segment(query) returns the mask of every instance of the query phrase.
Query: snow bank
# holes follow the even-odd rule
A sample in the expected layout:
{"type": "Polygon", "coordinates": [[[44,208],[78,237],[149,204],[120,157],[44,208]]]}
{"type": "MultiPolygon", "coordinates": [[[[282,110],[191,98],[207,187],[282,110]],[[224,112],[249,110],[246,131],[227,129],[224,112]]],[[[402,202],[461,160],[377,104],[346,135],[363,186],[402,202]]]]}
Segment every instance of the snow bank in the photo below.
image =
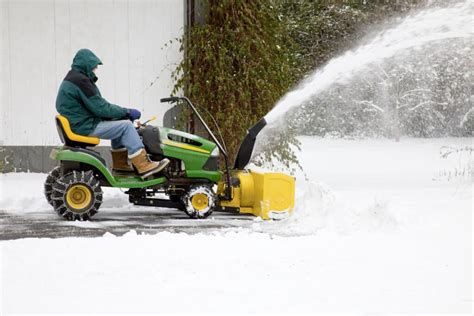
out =
{"type": "Polygon", "coordinates": [[[452,221],[449,212],[460,213],[470,218],[471,200],[473,187],[472,182],[474,173],[473,138],[417,139],[403,139],[399,142],[386,139],[345,140],[308,137],[300,137],[303,149],[299,157],[304,169],[297,174],[297,185],[296,208],[293,216],[280,222],[264,222],[254,226],[254,230],[290,236],[313,234],[319,231],[333,231],[341,233],[349,233],[357,231],[368,231],[393,232],[414,225],[438,225],[442,218],[447,217],[446,221],[452,221]]]}
{"type": "Polygon", "coordinates": [[[0,174],[0,210],[3,210],[14,213],[22,212],[26,213],[31,212],[36,212],[40,209],[48,208],[49,206],[44,197],[43,192],[43,185],[47,175],[35,173],[11,173],[9,174],[0,174]]]}

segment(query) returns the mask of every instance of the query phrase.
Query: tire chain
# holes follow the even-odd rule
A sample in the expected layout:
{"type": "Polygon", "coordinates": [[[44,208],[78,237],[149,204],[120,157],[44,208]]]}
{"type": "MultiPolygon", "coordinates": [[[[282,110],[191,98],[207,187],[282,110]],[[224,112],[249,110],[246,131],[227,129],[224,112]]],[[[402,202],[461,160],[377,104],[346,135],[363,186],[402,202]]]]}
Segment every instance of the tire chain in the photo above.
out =
{"type": "Polygon", "coordinates": [[[87,220],[98,212],[99,209],[102,202],[102,192],[99,181],[94,176],[92,171],[74,171],[57,179],[53,186],[53,190],[52,199],[54,208],[58,215],[68,220],[81,220],[79,221],[87,220]],[[66,197],[66,193],[69,187],[74,184],[80,184],[84,185],[90,189],[93,196],[93,200],[88,209],[82,213],[77,213],[67,208],[66,197]],[[78,180],[78,174],[80,174],[80,180],[78,180]],[[68,180],[71,176],[73,179],[68,180]]]}
{"type": "Polygon", "coordinates": [[[60,168],[61,167],[57,166],[50,171],[45,181],[44,186],[44,194],[48,203],[52,206],[54,206],[53,203],[52,199],[53,187],[54,184],[60,176],[60,168]]]}
{"type": "Polygon", "coordinates": [[[202,219],[208,217],[212,213],[215,206],[216,198],[215,194],[210,186],[204,185],[197,185],[191,187],[188,192],[184,195],[183,200],[185,213],[190,217],[194,219],[202,219]],[[197,193],[202,193],[207,196],[210,203],[209,208],[206,212],[201,212],[195,209],[194,208],[191,203],[192,195],[197,193]]]}

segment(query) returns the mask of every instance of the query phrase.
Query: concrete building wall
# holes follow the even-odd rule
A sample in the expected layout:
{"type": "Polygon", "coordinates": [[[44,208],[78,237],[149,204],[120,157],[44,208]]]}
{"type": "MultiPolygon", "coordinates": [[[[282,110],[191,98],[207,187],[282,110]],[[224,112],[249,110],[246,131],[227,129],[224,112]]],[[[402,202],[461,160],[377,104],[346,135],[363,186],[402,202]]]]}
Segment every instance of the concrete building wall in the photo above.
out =
{"type": "MultiPolygon", "coordinates": [[[[54,123],[56,94],[62,80],[69,69],[75,52],[81,48],[90,48],[105,64],[98,69],[98,85],[104,97],[110,102],[126,107],[133,107],[141,110],[145,119],[154,115],[158,117],[156,124],[160,124],[169,105],[159,103],[159,98],[169,95],[173,86],[170,74],[181,58],[177,42],[170,44],[170,40],[182,35],[185,17],[185,0],[29,0],[0,0],[0,146],[50,146],[60,144],[54,123]]],[[[109,145],[105,140],[100,145],[109,145]]]]}

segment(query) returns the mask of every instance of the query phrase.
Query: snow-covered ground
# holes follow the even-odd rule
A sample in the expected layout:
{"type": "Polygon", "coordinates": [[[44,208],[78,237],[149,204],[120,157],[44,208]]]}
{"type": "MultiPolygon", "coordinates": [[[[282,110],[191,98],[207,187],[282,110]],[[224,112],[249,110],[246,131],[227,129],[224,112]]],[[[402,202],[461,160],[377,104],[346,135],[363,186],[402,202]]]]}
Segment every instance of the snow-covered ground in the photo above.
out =
{"type": "MultiPolygon", "coordinates": [[[[283,221],[264,222],[257,219],[244,228],[225,228],[194,234],[163,232],[153,235],[141,235],[131,231],[121,238],[108,234],[100,238],[26,239],[0,242],[1,270],[1,313],[122,313],[145,312],[180,313],[241,313],[290,314],[323,312],[472,313],[472,238],[473,154],[467,149],[473,147],[473,139],[403,139],[399,142],[388,140],[338,140],[303,137],[301,159],[308,181],[301,173],[297,177],[297,207],[293,216],[283,221]]],[[[9,214],[34,214],[35,210],[46,207],[41,190],[43,175],[27,174],[0,175],[0,210],[9,214]]],[[[105,199],[110,206],[119,207],[125,200],[113,190],[106,190],[105,199]]]]}

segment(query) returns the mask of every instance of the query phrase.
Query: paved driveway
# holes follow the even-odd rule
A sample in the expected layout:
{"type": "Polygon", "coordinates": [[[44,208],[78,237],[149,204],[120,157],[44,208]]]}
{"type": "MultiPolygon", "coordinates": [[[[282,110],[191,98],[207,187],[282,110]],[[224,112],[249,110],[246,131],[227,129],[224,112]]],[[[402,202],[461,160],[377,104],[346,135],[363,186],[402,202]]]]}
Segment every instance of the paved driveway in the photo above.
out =
{"type": "Polygon", "coordinates": [[[214,212],[208,219],[190,219],[185,213],[176,210],[145,207],[137,207],[132,209],[128,208],[124,210],[115,208],[107,209],[101,209],[99,213],[95,215],[91,221],[83,222],[76,222],[67,221],[56,215],[52,209],[39,210],[35,212],[21,213],[16,214],[0,210],[0,240],[8,240],[24,238],[35,238],[88,237],[99,237],[108,232],[119,236],[134,229],[137,233],[154,234],[164,231],[192,233],[205,232],[238,227],[251,227],[254,218],[253,216],[214,212]]]}

